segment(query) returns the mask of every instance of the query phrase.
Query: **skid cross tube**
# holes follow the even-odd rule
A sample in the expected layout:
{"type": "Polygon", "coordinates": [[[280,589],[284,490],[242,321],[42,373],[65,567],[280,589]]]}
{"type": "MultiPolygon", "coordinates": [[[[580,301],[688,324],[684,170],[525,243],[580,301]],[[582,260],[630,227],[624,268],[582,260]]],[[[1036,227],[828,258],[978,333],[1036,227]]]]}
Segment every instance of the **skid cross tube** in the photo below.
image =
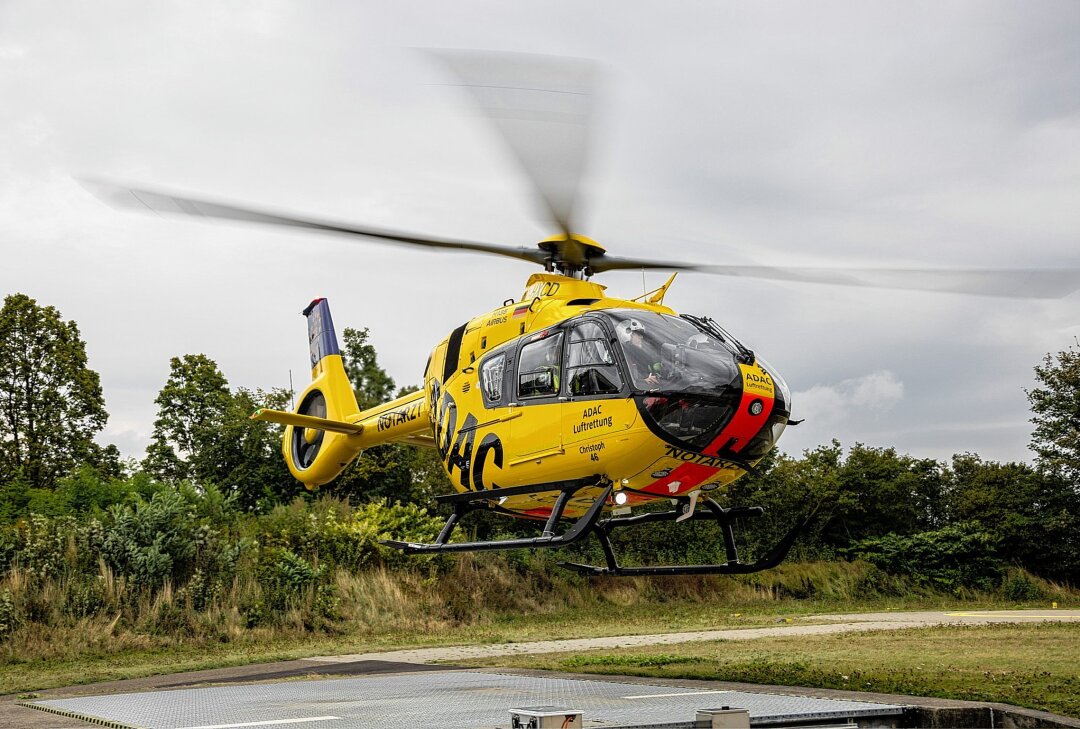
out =
{"type": "Polygon", "coordinates": [[[563,567],[584,575],[598,576],[603,575],[625,576],[727,574],[745,574],[770,569],[783,561],[798,536],[809,522],[810,516],[800,520],[766,555],[752,563],[739,562],[732,525],[736,519],[761,515],[764,510],[760,507],[735,507],[724,509],[712,499],[704,499],[707,510],[694,512],[688,519],[716,521],[720,524],[723,537],[727,562],[719,564],[695,565],[674,565],[623,567],[619,565],[610,541],[610,534],[614,529],[644,523],[662,521],[674,521],[683,514],[679,509],[662,512],[654,512],[628,517],[617,517],[598,522],[592,528],[603,550],[606,566],[599,566],[566,562],[558,563],[563,567]]]}
{"type": "Polygon", "coordinates": [[[550,548],[566,546],[574,543],[593,531],[613,489],[612,485],[608,484],[583,515],[561,535],[554,534],[555,525],[562,519],[566,506],[576,493],[584,488],[603,485],[592,480],[588,483],[574,482],[563,487],[546,521],[542,535],[538,537],[472,542],[449,543],[449,538],[461,517],[478,508],[485,508],[482,504],[461,500],[454,504],[454,510],[434,543],[416,543],[391,540],[379,540],[382,545],[399,549],[408,554],[483,551],[523,548],[550,548]]]}

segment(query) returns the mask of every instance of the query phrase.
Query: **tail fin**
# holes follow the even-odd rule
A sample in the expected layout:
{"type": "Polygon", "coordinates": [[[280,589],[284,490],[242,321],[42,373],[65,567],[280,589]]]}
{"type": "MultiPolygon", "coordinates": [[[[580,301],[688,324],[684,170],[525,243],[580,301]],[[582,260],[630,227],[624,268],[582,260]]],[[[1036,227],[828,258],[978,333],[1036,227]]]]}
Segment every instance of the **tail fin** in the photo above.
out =
{"type": "Polygon", "coordinates": [[[365,448],[392,441],[434,447],[429,405],[425,391],[419,390],[361,412],[344,368],[326,299],[315,299],[304,312],[308,322],[313,381],[301,395],[299,406],[292,413],[262,408],[252,415],[253,419],[279,423],[286,426],[283,437],[283,453],[290,472],[310,489],[329,482],[365,448]]]}
{"type": "MultiPolygon", "coordinates": [[[[327,299],[321,298],[313,301],[303,312],[307,319],[312,375],[312,382],[301,395],[296,414],[342,423],[355,423],[360,412],[351,384],[345,372],[327,299]]],[[[354,434],[317,427],[308,427],[298,424],[288,424],[283,435],[283,453],[292,474],[310,489],[330,481],[362,451],[359,432],[354,434]]]]}

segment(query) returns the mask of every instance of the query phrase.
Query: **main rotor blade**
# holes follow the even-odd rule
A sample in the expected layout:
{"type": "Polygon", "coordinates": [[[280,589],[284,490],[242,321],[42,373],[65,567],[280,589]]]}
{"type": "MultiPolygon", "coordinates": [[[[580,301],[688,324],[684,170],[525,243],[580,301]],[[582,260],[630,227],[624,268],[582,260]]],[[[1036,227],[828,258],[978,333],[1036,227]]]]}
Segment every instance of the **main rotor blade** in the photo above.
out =
{"type": "Polygon", "coordinates": [[[639,260],[604,256],[589,263],[594,271],[651,269],[696,271],[718,275],[808,283],[970,294],[1003,297],[1043,299],[1060,298],[1080,289],[1080,269],[930,269],[874,268],[777,267],[752,265],[712,265],[639,260]]]}
{"type": "Polygon", "coordinates": [[[586,160],[596,74],[595,65],[582,59],[527,54],[441,50],[430,50],[429,54],[447,66],[474,98],[477,105],[499,133],[535,190],[546,213],[565,236],[573,232],[573,214],[578,203],[580,184],[586,160]]]}
{"type": "Polygon", "coordinates": [[[133,211],[183,215],[192,217],[253,223],[370,238],[383,242],[449,250],[464,250],[488,253],[544,264],[546,255],[538,249],[520,248],[475,242],[415,235],[381,228],[363,227],[348,223],[306,216],[300,216],[180,195],[169,192],[128,186],[123,184],[91,179],[83,179],[79,182],[93,194],[114,207],[133,211]]]}

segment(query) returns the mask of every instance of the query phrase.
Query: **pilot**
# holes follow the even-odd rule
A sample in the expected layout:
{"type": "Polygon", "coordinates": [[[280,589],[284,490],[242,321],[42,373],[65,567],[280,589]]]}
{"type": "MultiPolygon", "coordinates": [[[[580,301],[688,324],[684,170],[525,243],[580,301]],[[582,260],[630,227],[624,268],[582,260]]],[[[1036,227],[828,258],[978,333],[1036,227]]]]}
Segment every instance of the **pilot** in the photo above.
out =
{"type": "Polygon", "coordinates": [[[540,369],[550,372],[553,392],[558,394],[560,386],[560,365],[558,359],[558,348],[554,346],[546,348],[544,354],[545,361],[540,369]]]}
{"type": "Polygon", "coordinates": [[[658,385],[660,381],[659,375],[661,368],[660,354],[653,342],[646,337],[644,329],[636,319],[629,322],[630,338],[626,349],[628,362],[632,370],[635,379],[649,385],[658,385]]]}

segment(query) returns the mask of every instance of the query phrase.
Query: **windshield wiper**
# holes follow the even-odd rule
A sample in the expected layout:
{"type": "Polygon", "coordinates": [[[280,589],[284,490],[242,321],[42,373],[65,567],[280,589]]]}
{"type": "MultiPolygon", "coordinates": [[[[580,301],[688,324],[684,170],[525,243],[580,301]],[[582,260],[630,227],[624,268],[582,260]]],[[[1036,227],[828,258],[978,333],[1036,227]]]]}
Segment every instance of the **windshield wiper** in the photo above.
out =
{"type": "Polygon", "coordinates": [[[740,342],[728,332],[721,327],[712,319],[708,317],[699,317],[688,314],[682,314],[681,317],[689,321],[702,331],[723,343],[728,344],[737,350],[738,361],[743,364],[752,365],[756,359],[755,353],[740,342]]]}

